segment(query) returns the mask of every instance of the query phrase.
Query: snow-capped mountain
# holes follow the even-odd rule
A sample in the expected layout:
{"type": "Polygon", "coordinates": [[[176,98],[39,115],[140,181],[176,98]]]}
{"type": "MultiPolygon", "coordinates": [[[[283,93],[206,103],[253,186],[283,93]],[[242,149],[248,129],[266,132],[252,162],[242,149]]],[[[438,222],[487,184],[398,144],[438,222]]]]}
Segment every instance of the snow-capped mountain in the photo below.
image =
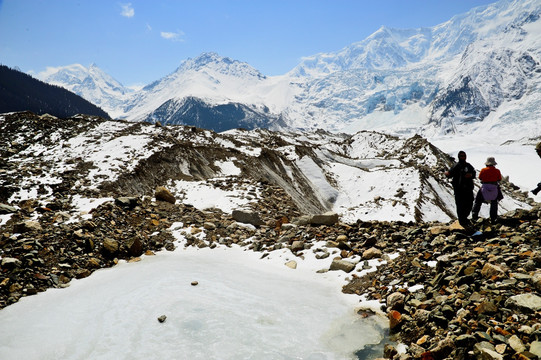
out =
{"type": "Polygon", "coordinates": [[[95,64],[91,64],[88,68],[78,64],[74,64],[63,67],[49,67],[44,71],[37,74],[36,77],[44,82],[63,87],[73,92],[107,111],[111,116],[116,117],[121,113],[120,110],[127,98],[127,95],[134,91],[125,87],[111,76],[106,73],[95,64]]]}
{"type": "Polygon", "coordinates": [[[269,84],[269,79],[248,64],[220,56],[214,53],[205,53],[196,58],[185,60],[173,73],[145,87],[125,103],[124,116],[127,120],[137,121],[160,122],[164,124],[179,124],[194,125],[219,131],[237,127],[242,127],[250,129],[258,127],[271,127],[271,123],[278,121],[279,116],[270,112],[266,104],[266,99],[261,89],[269,84]]]}
{"type": "Polygon", "coordinates": [[[456,125],[473,120],[480,121],[511,102],[529,101],[530,96],[538,100],[535,90],[540,82],[539,69],[541,42],[540,0],[510,1],[504,0],[491,5],[479,7],[432,28],[411,29],[407,30],[382,28],[364,40],[335,53],[319,54],[306,59],[289,74],[304,80],[306,84],[296,103],[291,104],[288,110],[289,120],[298,127],[311,128],[315,124],[331,130],[352,132],[363,129],[374,129],[410,132],[431,129],[431,133],[455,131],[456,125]],[[454,128],[447,123],[455,124],[454,128]]]}
{"type": "Polygon", "coordinates": [[[94,96],[93,100],[115,116],[134,121],[160,122],[164,124],[191,124],[221,131],[230,127],[314,130],[320,128],[332,131],[353,133],[364,129],[387,131],[397,134],[423,133],[427,136],[457,132],[494,131],[507,135],[511,126],[520,121],[522,130],[538,136],[541,130],[536,121],[541,115],[541,98],[539,89],[541,82],[541,0],[502,0],[491,5],[478,7],[431,28],[407,29],[381,28],[367,38],[337,52],[319,54],[307,57],[296,67],[283,76],[266,77],[248,64],[210,53],[186,60],[171,74],[132,94],[117,90],[118,107],[112,108],[103,104],[117,105],[105,98],[111,88],[121,90],[123,86],[107,87],[101,92],[104,98],[98,101],[97,82],[88,84],[80,81],[77,90],[64,75],[65,86],[88,98],[94,96]]]}

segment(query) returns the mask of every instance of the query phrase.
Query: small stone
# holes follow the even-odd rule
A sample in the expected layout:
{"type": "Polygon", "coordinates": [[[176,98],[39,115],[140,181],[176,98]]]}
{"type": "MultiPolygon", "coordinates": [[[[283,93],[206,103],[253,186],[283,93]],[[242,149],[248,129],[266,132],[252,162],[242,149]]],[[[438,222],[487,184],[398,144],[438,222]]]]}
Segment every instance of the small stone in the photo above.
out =
{"type": "Polygon", "coordinates": [[[111,254],[115,254],[118,251],[119,247],[119,243],[115,240],[110,238],[106,238],[103,242],[103,246],[106,251],[111,254]]]}
{"type": "Polygon", "coordinates": [[[497,353],[502,354],[504,354],[507,348],[507,345],[505,344],[497,344],[496,346],[495,344],[495,349],[497,353]]]}
{"type": "Polygon", "coordinates": [[[192,281],[191,284],[193,286],[197,286],[198,285],[198,281],[192,281]]]}
{"type": "Polygon", "coordinates": [[[529,352],[535,355],[540,358],[541,358],[541,341],[533,341],[532,343],[531,341],[529,352]]]}
{"type": "Polygon", "coordinates": [[[393,310],[402,310],[404,306],[405,295],[399,292],[397,292],[390,294],[387,298],[387,307],[393,310]]]}
{"type": "Polygon", "coordinates": [[[494,276],[501,277],[505,275],[505,271],[500,267],[496,265],[487,262],[481,271],[481,274],[486,278],[490,278],[494,276]]]}
{"type": "Polygon", "coordinates": [[[290,268],[292,269],[296,269],[297,267],[297,262],[293,260],[286,262],[285,265],[290,268]]]}
{"type": "Polygon", "coordinates": [[[395,310],[391,310],[388,315],[389,321],[389,326],[391,330],[394,330],[401,324],[402,320],[402,316],[399,312],[395,310]]]}
{"type": "Polygon", "coordinates": [[[302,241],[296,240],[298,241],[294,241],[291,246],[291,250],[292,252],[296,252],[304,250],[304,242],[302,241]]]}
{"type": "Polygon", "coordinates": [[[508,339],[508,343],[511,348],[517,353],[521,353],[525,351],[527,349],[526,348],[521,340],[518,336],[514,335],[513,335],[508,339]]]}
{"type": "Polygon", "coordinates": [[[348,237],[347,239],[347,236],[342,234],[343,235],[339,235],[336,239],[337,242],[343,242],[347,241],[348,237]]]}
{"type": "Polygon", "coordinates": [[[425,335],[423,336],[417,340],[416,344],[421,346],[425,344],[429,339],[429,336],[427,335],[425,335]]]}
{"type": "Polygon", "coordinates": [[[166,315],[163,315],[157,318],[157,320],[161,323],[165,322],[166,318],[167,318],[166,315]]]}
{"type": "Polygon", "coordinates": [[[17,210],[17,208],[11,206],[6,204],[1,204],[0,202],[0,214],[6,214],[15,213],[17,210]]]}
{"type": "Polygon", "coordinates": [[[15,258],[7,257],[1,259],[1,265],[3,269],[8,269],[10,270],[15,268],[21,266],[21,261],[15,258]]]}
{"type": "Polygon", "coordinates": [[[216,225],[213,223],[209,222],[205,222],[203,226],[205,230],[211,230],[211,231],[216,229],[216,225]]]}
{"type": "Polygon", "coordinates": [[[376,258],[381,258],[382,254],[382,251],[376,248],[373,247],[363,252],[362,257],[363,260],[368,260],[376,258]]]}

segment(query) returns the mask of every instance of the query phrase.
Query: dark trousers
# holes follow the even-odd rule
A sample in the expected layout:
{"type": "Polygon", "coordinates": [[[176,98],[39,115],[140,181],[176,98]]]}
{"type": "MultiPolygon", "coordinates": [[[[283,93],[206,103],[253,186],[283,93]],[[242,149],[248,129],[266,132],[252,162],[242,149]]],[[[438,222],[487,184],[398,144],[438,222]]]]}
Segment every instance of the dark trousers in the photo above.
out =
{"type": "Polygon", "coordinates": [[[471,190],[459,190],[455,189],[455,200],[457,211],[457,216],[460,224],[464,225],[469,223],[467,219],[471,211],[474,200],[473,191],[471,190]]]}
{"type": "MultiPolygon", "coordinates": [[[[472,213],[472,217],[473,219],[477,219],[480,210],[482,205],[485,201],[483,196],[481,190],[479,190],[475,198],[475,203],[473,207],[472,213]]],[[[493,221],[497,220],[498,206],[498,200],[493,200],[491,201],[490,202],[490,208],[489,212],[490,218],[493,221]]]]}

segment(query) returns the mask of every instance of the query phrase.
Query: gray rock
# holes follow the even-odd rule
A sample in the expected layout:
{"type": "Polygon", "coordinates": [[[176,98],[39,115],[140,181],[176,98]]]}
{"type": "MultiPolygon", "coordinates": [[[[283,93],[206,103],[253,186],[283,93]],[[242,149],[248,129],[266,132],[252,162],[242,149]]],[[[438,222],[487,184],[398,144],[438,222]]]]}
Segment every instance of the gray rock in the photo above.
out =
{"type": "Polygon", "coordinates": [[[323,214],[313,215],[310,219],[310,224],[315,225],[325,225],[329,226],[334,224],[338,222],[339,218],[338,214],[333,212],[328,212],[323,214]]]}
{"type": "Polygon", "coordinates": [[[214,230],[216,229],[216,225],[214,223],[210,222],[205,222],[204,225],[203,225],[206,230],[214,230]]]}
{"type": "Polygon", "coordinates": [[[534,286],[536,289],[536,290],[541,292],[541,273],[536,273],[531,277],[531,281],[534,286]]]}
{"type": "Polygon", "coordinates": [[[513,335],[508,339],[508,343],[511,348],[517,353],[525,352],[526,348],[521,340],[518,336],[514,335],[513,335]]]}
{"type": "Polygon", "coordinates": [[[294,252],[300,251],[304,250],[304,242],[302,241],[296,240],[298,241],[294,241],[291,246],[291,250],[294,252]]]}
{"type": "Polygon", "coordinates": [[[2,259],[1,264],[3,269],[12,269],[17,267],[21,265],[21,261],[15,258],[7,257],[3,258],[2,259]]]}
{"type": "Polygon", "coordinates": [[[533,341],[532,343],[531,341],[529,352],[541,358],[541,341],[533,341]]]}
{"type": "Polygon", "coordinates": [[[405,295],[399,292],[394,292],[387,297],[387,307],[392,310],[401,310],[404,306],[405,295]]]}
{"type": "Polygon", "coordinates": [[[483,360],[502,360],[504,359],[502,355],[498,353],[494,350],[488,349],[481,349],[479,353],[478,359],[483,360]]]}
{"type": "Polygon", "coordinates": [[[332,271],[337,270],[341,270],[347,273],[348,273],[354,270],[356,266],[356,264],[349,261],[343,260],[338,260],[336,259],[332,261],[329,271],[330,270],[332,271]]]}
{"type": "Polygon", "coordinates": [[[6,204],[0,204],[0,214],[4,215],[6,214],[15,213],[17,210],[18,209],[14,207],[6,204]]]}
{"type": "Polygon", "coordinates": [[[364,251],[362,255],[362,259],[367,260],[368,260],[376,258],[381,258],[382,254],[382,251],[378,249],[373,247],[364,251]]]}
{"type": "Polygon", "coordinates": [[[33,221],[29,220],[14,225],[13,233],[24,233],[34,231],[42,231],[42,228],[38,221],[33,221]]]}
{"type": "Polygon", "coordinates": [[[233,210],[232,215],[233,219],[239,222],[251,224],[255,226],[259,226],[264,225],[264,222],[263,222],[258,214],[254,212],[241,210],[233,210]]]}
{"type": "Polygon", "coordinates": [[[119,243],[115,240],[111,238],[105,238],[103,242],[103,246],[106,251],[111,254],[114,254],[118,251],[119,247],[119,243]]]}
{"type": "Polygon", "coordinates": [[[541,310],[541,297],[531,293],[526,293],[514,296],[513,296],[506,300],[505,305],[507,307],[523,310],[524,311],[533,312],[541,310]]]}
{"type": "Polygon", "coordinates": [[[115,204],[118,206],[125,208],[133,209],[134,208],[137,206],[138,198],[136,197],[120,197],[115,199],[115,204]]]}

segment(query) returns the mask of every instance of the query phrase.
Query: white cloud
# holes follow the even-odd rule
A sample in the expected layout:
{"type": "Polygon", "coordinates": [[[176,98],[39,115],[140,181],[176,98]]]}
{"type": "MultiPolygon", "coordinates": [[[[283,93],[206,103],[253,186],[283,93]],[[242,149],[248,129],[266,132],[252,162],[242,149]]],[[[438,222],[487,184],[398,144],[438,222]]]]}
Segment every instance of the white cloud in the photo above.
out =
{"type": "Polygon", "coordinates": [[[174,32],[166,32],[162,31],[160,34],[162,38],[169,40],[180,42],[184,41],[185,40],[181,37],[184,35],[184,32],[180,31],[174,32]]]}
{"type": "Polygon", "coordinates": [[[122,16],[130,18],[133,17],[135,13],[134,8],[133,8],[131,3],[127,3],[125,4],[121,4],[121,8],[122,8],[121,14],[122,16]]]}

